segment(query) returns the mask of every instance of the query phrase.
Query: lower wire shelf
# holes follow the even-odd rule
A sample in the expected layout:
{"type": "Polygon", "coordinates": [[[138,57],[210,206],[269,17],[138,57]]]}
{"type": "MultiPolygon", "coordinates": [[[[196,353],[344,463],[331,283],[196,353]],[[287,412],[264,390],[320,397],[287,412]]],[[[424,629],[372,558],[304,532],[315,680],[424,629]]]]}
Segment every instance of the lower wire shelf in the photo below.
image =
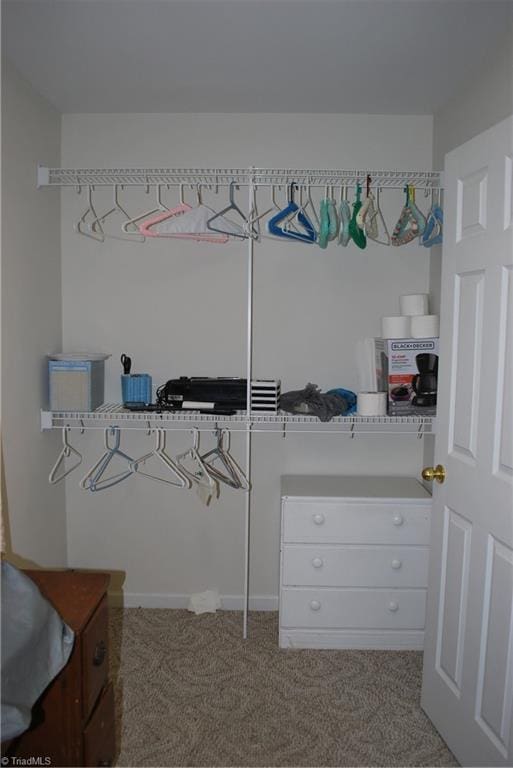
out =
{"type": "Polygon", "coordinates": [[[67,427],[85,429],[104,429],[110,426],[117,426],[124,429],[145,430],[159,427],[168,430],[188,431],[194,428],[204,431],[227,428],[234,432],[246,432],[249,426],[252,432],[289,433],[318,433],[327,434],[347,433],[353,436],[357,434],[404,434],[415,435],[420,438],[427,434],[434,434],[436,430],[436,418],[428,416],[363,416],[355,415],[335,417],[328,422],[321,422],[316,416],[306,415],[296,415],[281,411],[276,414],[266,413],[249,413],[242,411],[230,416],[192,411],[182,412],[135,412],[125,409],[122,404],[112,403],[105,403],[93,412],[41,411],[41,430],[67,427]]]}

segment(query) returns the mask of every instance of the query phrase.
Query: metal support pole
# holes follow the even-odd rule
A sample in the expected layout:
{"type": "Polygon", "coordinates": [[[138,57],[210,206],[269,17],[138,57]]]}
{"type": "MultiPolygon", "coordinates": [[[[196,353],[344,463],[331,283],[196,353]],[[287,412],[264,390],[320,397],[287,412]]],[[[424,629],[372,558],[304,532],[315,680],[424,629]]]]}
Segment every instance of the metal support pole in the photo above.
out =
{"type": "MultiPolygon", "coordinates": [[[[245,548],[244,571],[244,594],[243,617],[243,638],[247,640],[248,630],[249,593],[250,559],[250,541],[251,537],[250,526],[251,500],[252,487],[251,466],[252,429],[251,418],[251,392],[253,337],[253,247],[254,243],[253,238],[249,236],[248,244],[247,289],[247,362],[246,372],[247,382],[246,405],[247,420],[246,425],[246,458],[245,469],[249,487],[245,494],[245,529],[244,534],[245,548]]],[[[248,219],[251,213],[253,202],[253,182],[251,178],[248,188],[248,219]]]]}

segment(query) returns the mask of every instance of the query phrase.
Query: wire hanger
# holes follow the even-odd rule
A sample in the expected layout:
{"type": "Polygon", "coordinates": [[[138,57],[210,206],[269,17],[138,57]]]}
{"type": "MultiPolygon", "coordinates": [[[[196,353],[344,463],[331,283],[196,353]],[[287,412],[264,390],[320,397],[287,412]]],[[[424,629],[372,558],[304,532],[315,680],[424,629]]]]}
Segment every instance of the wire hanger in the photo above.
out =
{"type": "Polygon", "coordinates": [[[68,434],[70,430],[69,425],[62,428],[62,439],[63,447],[56,461],[49,474],[49,481],[51,484],[55,484],[61,481],[81,464],[83,456],[68,442],[68,434]],[[73,463],[68,469],[58,474],[57,474],[61,465],[65,467],[65,460],[71,457],[72,455],[76,456],[78,460],[73,463]]]}
{"type": "Polygon", "coordinates": [[[98,223],[98,230],[91,231],[87,220],[89,216],[93,216],[93,221],[98,221],[98,217],[92,201],[92,192],[94,188],[92,185],[88,185],[88,206],[78,221],[74,226],[74,230],[79,234],[90,238],[99,242],[104,242],[105,236],[101,224],[98,223]]]}
{"type": "Polygon", "coordinates": [[[122,224],[121,228],[125,233],[129,234],[130,232],[135,233],[141,233],[137,222],[141,222],[158,213],[167,212],[170,210],[163,204],[161,196],[162,188],[163,184],[158,184],[155,186],[156,198],[156,207],[153,208],[128,220],[122,224]],[[129,227],[135,227],[135,229],[129,230],[129,227]]]}
{"type": "Polygon", "coordinates": [[[312,199],[311,194],[311,188],[308,184],[307,191],[307,199],[306,203],[303,208],[303,211],[308,218],[310,218],[307,212],[307,207],[311,210],[313,218],[313,222],[315,223],[315,227],[319,230],[320,223],[320,219],[312,199]]]}
{"type": "Polygon", "coordinates": [[[193,445],[186,451],[176,456],[175,461],[179,465],[181,470],[200,490],[204,492],[204,498],[206,505],[210,502],[214,495],[218,496],[219,488],[216,479],[211,475],[207,466],[203,461],[199,453],[199,431],[196,427],[192,429],[193,441],[193,445]],[[183,463],[187,461],[192,461],[195,466],[194,470],[190,470],[183,463]]]}
{"type": "Polygon", "coordinates": [[[139,233],[133,234],[116,235],[111,233],[106,233],[103,227],[106,220],[116,214],[122,215],[126,222],[131,221],[130,216],[122,206],[119,201],[119,184],[113,184],[113,204],[111,208],[103,214],[97,217],[88,225],[90,232],[96,232],[98,227],[104,237],[121,240],[131,240],[137,242],[143,242],[144,240],[139,233]]]}
{"type": "Polygon", "coordinates": [[[268,229],[270,233],[279,237],[295,240],[308,243],[314,243],[317,239],[317,235],[310,220],[294,201],[294,189],[296,185],[293,181],[289,187],[288,205],[268,221],[268,229]],[[286,228],[288,220],[297,213],[296,221],[302,227],[303,231],[292,231],[286,228]]]}
{"type": "Polygon", "coordinates": [[[257,185],[253,185],[253,197],[251,210],[248,216],[248,228],[251,228],[256,234],[256,239],[260,239],[261,232],[260,225],[260,221],[267,216],[274,210],[279,208],[276,204],[274,198],[274,186],[272,186],[272,191],[271,195],[272,203],[271,207],[261,213],[258,212],[257,199],[257,185]]]}
{"type": "MultiPolygon", "coordinates": [[[[147,237],[173,238],[223,244],[228,242],[229,236],[225,234],[216,234],[209,232],[207,225],[208,219],[216,212],[202,204],[200,186],[196,187],[197,197],[197,206],[193,208],[183,201],[183,185],[180,185],[180,204],[176,207],[156,216],[138,226],[139,231],[147,237]]],[[[241,234],[242,230],[233,226],[235,234],[241,234]]]]}
{"type": "Polygon", "coordinates": [[[166,433],[164,429],[157,427],[154,431],[156,435],[156,444],[154,449],[150,452],[133,461],[130,465],[131,470],[141,476],[173,486],[183,488],[191,488],[191,482],[187,476],[165,451],[166,443],[166,433]],[[154,457],[159,459],[167,469],[171,471],[176,480],[166,479],[139,469],[141,464],[144,464],[154,457]]]}
{"type": "Polygon", "coordinates": [[[376,193],[375,204],[370,208],[366,218],[366,225],[365,230],[368,238],[380,244],[389,246],[391,241],[390,235],[380,206],[380,200],[381,190],[378,186],[376,193]],[[378,233],[381,225],[382,234],[378,233]]]}
{"type": "Polygon", "coordinates": [[[426,247],[430,247],[441,244],[443,241],[443,211],[440,205],[440,190],[438,190],[437,201],[435,205],[435,193],[433,189],[431,192],[432,197],[431,208],[426,219],[426,224],[424,232],[421,239],[421,243],[426,247]]]}
{"type": "Polygon", "coordinates": [[[231,464],[232,468],[237,476],[242,490],[250,490],[250,483],[246,475],[233,456],[230,451],[230,432],[227,428],[221,431],[221,441],[222,439],[221,447],[228,462],[231,464]]]}
{"type": "Polygon", "coordinates": [[[207,226],[209,230],[217,233],[224,234],[243,239],[248,239],[249,236],[254,236],[256,232],[248,233],[249,223],[248,219],[235,201],[234,194],[234,190],[236,185],[233,180],[229,186],[229,204],[219,212],[215,214],[207,220],[207,226]],[[237,226],[231,221],[226,219],[224,215],[233,210],[243,221],[243,230],[241,234],[235,234],[233,231],[233,226],[237,226]],[[228,230],[222,226],[226,221],[232,226],[228,230]],[[211,226],[216,220],[219,226],[211,226]]]}
{"type": "Polygon", "coordinates": [[[369,173],[366,178],[366,198],[359,211],[356,218],[356,222],[360,229],[364,230],[366,233],[367,227],[366,225],[368,216],[372,216],[374,209],[373,203],[374,199],[370,189],[372,179],[369,173]]]}
{"type": "Polygon", "coordinates": [[[120,429],[116,426],[108,427],[104,432],[104,440],[105,450],[101,457],[82,479],[80,483],[81,488],[93,491],[103,490],[111,487],[121,482],[133,474],[133,470],[130,467],[133,459],[119,449],[120,443],[120,429]],[[114,456],[118,456],[128,463],[129,469],[111,476],[107,478],[103,478],[104,473],[112,460],[114,456]],[[114,439],[114,443],[111,447],[109,444],[109,433],[113,435],[114,439]]]}
{"type": "Polygon", "coordinates": [[[233,488],[249,490],[249,483],[246,476],[229,451],[230,443],[230,434],[228,429],[222,430],[217,430],[217,446],[202,456],[202,460],[207,464],[209,473],[213,475],[215,479],[228,485],[233,488]],[[212,465],[216,460],[220,461],[228,473],[224,474],[218,469],[212,465]]]}
{"type": "Polygon", "coordinates": [[[394,228],[390,243],[395,246],[399,246],[407,244],[423,233],[425,228],[426,220],[415,204],[415,190],[413,185],[408,184],[403,188],[406,195],[406,201],[398,220],[394,228]]]}

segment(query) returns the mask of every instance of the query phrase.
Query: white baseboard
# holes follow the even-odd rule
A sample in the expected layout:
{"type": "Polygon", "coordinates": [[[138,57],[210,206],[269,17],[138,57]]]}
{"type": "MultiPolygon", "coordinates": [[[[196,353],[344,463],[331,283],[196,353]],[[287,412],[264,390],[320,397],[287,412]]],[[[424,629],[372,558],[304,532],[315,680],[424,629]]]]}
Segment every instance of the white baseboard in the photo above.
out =
{"type": "MultiPolygon", "coordinates": [[[[131,593],[119,592],[109,592],[109,602],[111,606],[116,607],[132,608],[136,607],[149,608],[178,609],[184,609],[188,607],[190,595],[167,593],[131,593]]],[[[249,609],[256,611],[278,611],[278,596],[268,595],[256,595],[249,598],[249,609]]],[[[243,610],[243,595],[221,595],[222,610],[243,610]]]]}

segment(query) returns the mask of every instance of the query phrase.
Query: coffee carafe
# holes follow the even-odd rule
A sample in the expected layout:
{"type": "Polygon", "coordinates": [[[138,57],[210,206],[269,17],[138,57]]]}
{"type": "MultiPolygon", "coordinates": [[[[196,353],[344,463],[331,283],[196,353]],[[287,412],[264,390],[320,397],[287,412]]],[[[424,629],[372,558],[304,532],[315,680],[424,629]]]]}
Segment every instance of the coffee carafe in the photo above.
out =
{"type": "Polygon", "coordinates": [[[438,355],[427,353],[423,353],[416,356],[415,360],[419,373],[414,376],[412,380],[412,388],[415,393],[412,404],[419,407],[436,407],[437,398],[438,355]]]}

